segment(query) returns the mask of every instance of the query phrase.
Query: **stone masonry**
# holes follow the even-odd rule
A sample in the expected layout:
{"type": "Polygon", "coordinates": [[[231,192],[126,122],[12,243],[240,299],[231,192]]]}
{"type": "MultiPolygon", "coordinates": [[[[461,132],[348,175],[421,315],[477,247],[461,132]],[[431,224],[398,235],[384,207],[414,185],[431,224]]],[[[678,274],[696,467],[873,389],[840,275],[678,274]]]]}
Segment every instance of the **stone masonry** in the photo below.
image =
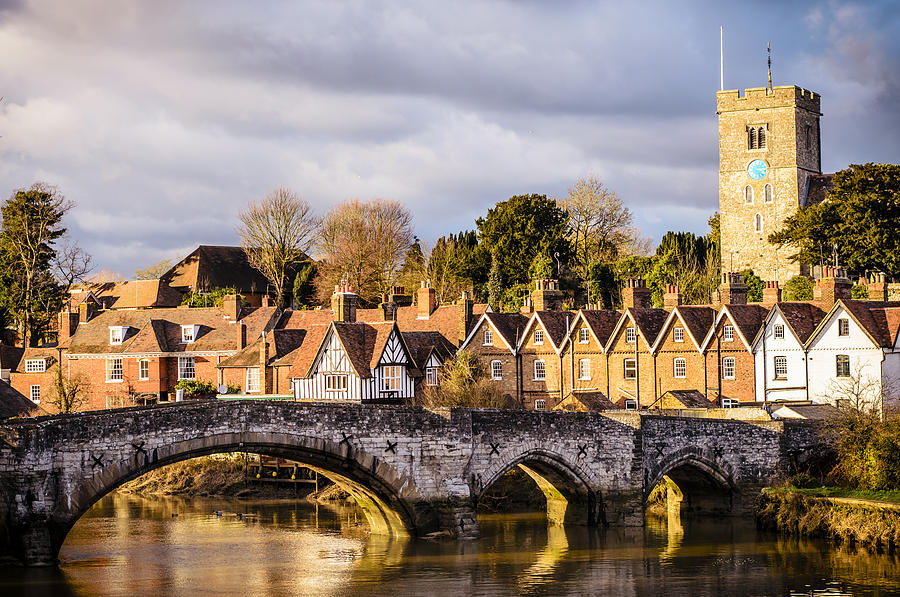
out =
{"type": "Polygon", "coordinates": [[[762,487],[775,481],[816,444],[808,422],[750,422],[649,416],[635,413],[602,414],[454,409],[431,411],[415,407],[383,407],[247,400],[243,401],[204,401],[121,409],[15,421],[0,425],[0,556],[7,562],[31,565],[52,565],[71,526],[103,495],[150,470],[185,459],[214,453],[247,451],[294,459],[328,475],[352,494],[364,510],[374,532],[421,535],[443,529],[462,539],[479,535],[475,508],[482,493],[511,468],[521,465],[548,495],[548,518],[552,523],[642,525],[647,493],[665,477],[678,484],[684,496],[683,507],[726,513],[746,513],[762,487]]]}

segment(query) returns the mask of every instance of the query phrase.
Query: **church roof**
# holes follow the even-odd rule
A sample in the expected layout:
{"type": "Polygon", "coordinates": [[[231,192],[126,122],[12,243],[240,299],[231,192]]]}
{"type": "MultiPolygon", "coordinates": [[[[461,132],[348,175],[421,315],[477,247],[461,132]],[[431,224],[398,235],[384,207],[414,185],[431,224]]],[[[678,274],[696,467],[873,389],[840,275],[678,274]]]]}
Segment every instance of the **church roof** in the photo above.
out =
{"type": "Polygon", "coordinates": [[[801,206],[806,207],[823,202],[826,198],[828,192],[833,188],[834,184],[833,180],[834,174],[813,174],[808,176],[801,197],[801,206]]]}

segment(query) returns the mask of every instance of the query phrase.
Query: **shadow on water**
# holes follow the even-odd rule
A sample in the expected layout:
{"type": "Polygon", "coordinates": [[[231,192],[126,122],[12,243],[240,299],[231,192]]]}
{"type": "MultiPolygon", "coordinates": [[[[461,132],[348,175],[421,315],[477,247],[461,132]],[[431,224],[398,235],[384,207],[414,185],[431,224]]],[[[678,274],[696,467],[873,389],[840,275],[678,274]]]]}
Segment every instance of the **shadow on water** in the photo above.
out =
{"type": "Polygon", "coordinates": [[[479,514],[482,539],[468,542],[393,539],[368,533],[363,514],[354,506],[320,506],[300,501],[265,501],[150,499],[114,493],[102,500],[77,523],[62,549],[60,569],[0,569],[0,595],[192,595],[215,594],[265,595],[577,595],[584,594],[673,595],[722,594],[739,595],[782,594],[811,595],[888,594],[900,591],[900,561],[894,556],[873,554],[860,549],[758,532],[751,521],[722,518],[650,518],[645,529],[633,529],[548,525],[545,513],[479,514]]]}

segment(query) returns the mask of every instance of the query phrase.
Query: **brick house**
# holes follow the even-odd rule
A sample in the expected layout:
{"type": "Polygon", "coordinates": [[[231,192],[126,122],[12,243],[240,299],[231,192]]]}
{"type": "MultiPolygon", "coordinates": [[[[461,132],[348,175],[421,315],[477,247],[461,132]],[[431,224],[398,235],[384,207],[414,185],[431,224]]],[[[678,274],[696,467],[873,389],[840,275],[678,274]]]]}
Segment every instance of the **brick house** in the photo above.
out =
{"type": "Polygon", "coordinates": [[[116,281],[81,284],[73,286],[70,292],[70,304],[73,309],[77,309],[82,302],[94,300],[96,309],[139,309],[169,307],[177,307],[180,303],[183,294],[171,288],[159,279],[147,280],[116,281]]]}
{"type": "Polygon", "coordinates": [[[218,288],[230,288],[242,296],[251,307],[263,306],[265,297],[274,298],[269,290],[269,282],[262,273],[250,265],[243,247],[201,245],[160,277],[160,284],[177,293],[180,297],[189,292],[203,292],[218,288]]]}
{"type": "Polygon", "coordinates": [[[522,401],[526,408],[537,410],[551,410],[564,399],[567,393],[564,383],[562,346],[572,321],[577,317],[575,312],[552,310],[543,310],[534,312],[524,328],[516,350],[520,359],[522,401]]]}
{"type": "MultiPolygon", "coordinates": [[[[708,377],[705,358],[701,350],[701,346],[716,316],[715,310],[708,306],[688,306],[676,304],[663,325],[651,349],[653,355],[656,386],[655,396],[660,398],[668,392],[685,391],[694,391],[706,394],[708,377]]],[[[664,408],[657,402],[650,406],[657,408],[664,408]]]]}
{"type": "Polygon", "coordinates": [[[582,411],[603,410],[616,407],[607,399],[610,391],[606,347],[612,333],[622,316],[621,312],[609,310],[590,310],[582,309],[576,315],[570,327],[562,346],[563,380],[566,396],[554,409],[582,411]]]}
{"type": "Polygon", "coordinates": [[[59,363],[60,352],[54,347],[13,347],[0,345],[0,383],[5,383],[48,413],[55,413],[58,409],[52,404],[55,394],[55,384],[59,363]]]}
{"type": "Polygon", "coordinates": [[[529,318],[519,313],[502,313],[484,312],[473,326],[471,331],[458,350],[468,350],[477,357],[494,382],[498,384],[501,394],[522,403],[523,398],[521,385],[523,377],[519,355],[517,351],[518,341],[529,322],[529,318]]]}
{"type": "Polygon", "coordinates": [[[658,397],[656,385],[656,364],[654,356],[650,350],[670,313],[663,309],[627,307],[624,311],[611,335],[606,348],[609,376],[609,399],[621,408],[633,409],[650,407],[658,397]]]}
{"type": "Polygon", "coordinates": [[[756,380],[753,353],[750,345],[758,333],[769,311],[769,307],[764,304],[725,304],[720,310],[701,347],[705,358],[707,376],[706,395],[709,400],[723,407],[730,407],[740,403],[754,401],[756,380]]]}

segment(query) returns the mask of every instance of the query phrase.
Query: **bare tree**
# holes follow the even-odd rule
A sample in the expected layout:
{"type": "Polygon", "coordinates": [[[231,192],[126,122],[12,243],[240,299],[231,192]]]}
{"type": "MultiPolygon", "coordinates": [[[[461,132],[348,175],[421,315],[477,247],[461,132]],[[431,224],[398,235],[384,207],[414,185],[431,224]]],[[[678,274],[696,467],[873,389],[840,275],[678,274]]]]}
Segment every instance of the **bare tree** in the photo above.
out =
{"type": "Polygon", "coordinates": [[[575,259],[575,272],[585,278],[591,263],[611,261],[616,258],[621,248],[629,243],[633,236],[631,226],[633,218],[632,214],[615,192],[607,188],[598,178],[592,176],[577,180],[569,190],[567,197],[559,202],[561,207],[569,214],[569,239],[572,246],[575,259]]]}
{"type": "Polygon", "coordinates": [[[156,263],[150,265],[145,268],[136,270],[135,275],[135,280],[153,280],[161,278],[171,267],[171,259],[163,259],[156,263]]]}
{"type": "Polygon", "coordinates": [[[445,362],[439,371],[439,385],[427,387],[421,400],[423,406],[432,408],[441,407],[501,408],[520,408],[518,404],[508,396],[501,395],[498,385],[490,378],[476,355],[466,350],[460,350],[453,358],[445,362]]]}
{"type": "Polygon", "coordinates": [[[858,413],[882,415],[886,411],[894,410],[896,393],[891,383],[882,381],[880,377],[871,375],[865,371],[865,367],[859,362],[850,372],[849,376],[833,378],[830,382],[824,398],[847,413],[858,413]]]}
{"type": "Polygon", "coordinates": [[[237,231],[250,263],[264,275],[274,287],[279,308],[284,305],[286,285],[291,268],[307,259],[307,252],[315,238],[319,225],[319,220],[311,211],[310,205],[291,190],[281,186],[268,193],[262,201],[250,205],[247,210],[238,214],[241,224],[237,231]]]}
{"type": "Polygon", "coordinates": [[[57,408],[60,413],[73,413],[88,402],[88,395],[91,385],[88,377],[80,373],[67,377],[63,375],[62,366],[59,362],[54,382],[54,394],[50,402],[57,408]]]}

